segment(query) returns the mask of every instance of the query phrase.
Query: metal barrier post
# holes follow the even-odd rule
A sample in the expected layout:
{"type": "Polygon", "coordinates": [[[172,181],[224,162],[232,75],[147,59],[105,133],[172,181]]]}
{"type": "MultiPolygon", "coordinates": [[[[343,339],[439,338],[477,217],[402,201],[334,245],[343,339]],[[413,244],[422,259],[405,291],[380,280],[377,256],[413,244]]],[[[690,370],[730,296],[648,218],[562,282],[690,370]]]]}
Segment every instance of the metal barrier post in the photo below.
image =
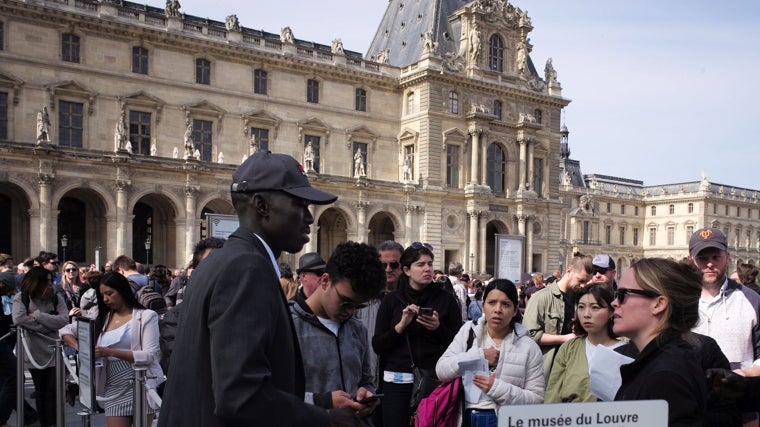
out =
{"type": "Polygon", "coordinates": [[[56,374],[55,382],[56,392],[55,396],[56,412],[56,426],[65,426],[65,410],[64,406],[65,394],[65,368],[63,365],[63,349],[62,340],[58,339],[55,342],[54,350],[55,370],[55,376],[56,374]]]}
{"type": "Polygon", "coordinates": [[[135,375],[134,382],[134,393],[133,416],[133,427],[148,427],[147,416],[147,407],[145,387],[146,373],[146,368],[135,368],[134,371],[135,375]]]}
{"type": "Polygon", "coordinates": [[[91,421],[91,417],[92,413],[86,408],[84,410],[77,413],[77,415],[81,415],[81,427],[90,427],[92,426],[91,421]]]}
{"type": "Polygon", "coordinates": [[[25,403],[24,388],[25,382],[24,353],[22,335],[22,328],[17,326],[16,356],[17,358],[17,383],[16,416],[16,426],[24,426],[24,401],[25,403]]]}

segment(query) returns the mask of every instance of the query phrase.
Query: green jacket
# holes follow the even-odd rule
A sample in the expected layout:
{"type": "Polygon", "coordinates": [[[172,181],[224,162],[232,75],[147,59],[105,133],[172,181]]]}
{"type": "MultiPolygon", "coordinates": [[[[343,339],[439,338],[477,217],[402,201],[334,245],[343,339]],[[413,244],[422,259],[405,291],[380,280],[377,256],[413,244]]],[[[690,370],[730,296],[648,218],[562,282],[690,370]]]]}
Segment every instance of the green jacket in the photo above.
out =
{"type": "MultiPolygon", "coordinates": [[[[564,320],[564,314],[565,306],[563,296],[556,282],[533,294],[528,303],[523,317],[523,325],[527,328],[532,339],[538,343],[544,333],[559,335],[561,331],[564,320]]],[[[549,378],[555,355],[559,345],[540,345],[543,354],[545,378],[549,378]]]]}
{"type": "Polygon", "coordinates": [[[589,369],[585,346],[586,342],[585,337],[577,337],[563,344],[559,349],[555,358],[545,396],[545,403],[578,402],[592,402],[598,399],[591,394],[589,380],[589,369]]]}

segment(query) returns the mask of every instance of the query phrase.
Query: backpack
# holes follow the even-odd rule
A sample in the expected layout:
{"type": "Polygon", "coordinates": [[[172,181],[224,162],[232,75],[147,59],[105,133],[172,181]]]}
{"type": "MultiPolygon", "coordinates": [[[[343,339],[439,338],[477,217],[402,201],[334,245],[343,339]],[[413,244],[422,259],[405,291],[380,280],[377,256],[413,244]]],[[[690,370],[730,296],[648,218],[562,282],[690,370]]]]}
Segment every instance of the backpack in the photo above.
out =
{"type": "MultiPolygon", "coordinates": [[[[147,285],[139,288],[135,291],[135,297],[140,304],[147,309],[153,310],[160,315],[166,314],[167,308],[166,302],[160,292],[156,290],[152,282],[147,285]]],[[[133,282],[129,284],[135,283],[133,282]]]]}
{"type": "MultiPolygon", "coordinates": [[[[460,415],[464,406],[464,391],[460,376],[453,380],[436,387],[430,395],[420,401],[414,416],[414,427],[459,427],[460,415]]],[[[471,325],[467,343],[467,350],[471,349],[474,339],[474,332],[471,325]]],[[[472,321],[473,326],[477,321],[472,321]]]]}

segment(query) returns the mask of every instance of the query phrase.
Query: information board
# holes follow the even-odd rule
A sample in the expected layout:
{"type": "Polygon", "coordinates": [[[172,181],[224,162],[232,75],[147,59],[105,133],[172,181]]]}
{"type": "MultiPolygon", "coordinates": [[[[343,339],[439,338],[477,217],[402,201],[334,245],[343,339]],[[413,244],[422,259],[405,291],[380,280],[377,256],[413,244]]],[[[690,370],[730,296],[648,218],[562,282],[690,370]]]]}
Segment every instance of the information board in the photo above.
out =
{"type": "Polygon", "coordinates": [[[587,427],[601,426],[610,427],[668,427],[668,403],[664,400],[645,400],[643,401],[594,402],[551,404],[523,405],[509,405],[500,407],[498,414],[498,427],[580,426],[587,427]]]}
{"type": "Polygon", "coordinates": [[[226,239],[239,227],[239,221],[237,215],[214,214],[208,213],[206,216],[208,232],[207,237],[214,237],[226,239]]]}
{"type": "Polygon", "coordinates": [[[77,319],[78,349],[78,354],[79,368],[78,372],[79,388],[79,402],[93,413],[97,412],[95,384],[95,368],[94,357],[95,339],[94,322],[86,318],[81,317],[77,319]]]}
{"type": "Polygon", "coordinates": [[[523,257],[523,247],[524,237],[500,234],[495,234],[495,278],[507,279],[515,282],[520,281],[522,273],[524,270],[523,257]]]}

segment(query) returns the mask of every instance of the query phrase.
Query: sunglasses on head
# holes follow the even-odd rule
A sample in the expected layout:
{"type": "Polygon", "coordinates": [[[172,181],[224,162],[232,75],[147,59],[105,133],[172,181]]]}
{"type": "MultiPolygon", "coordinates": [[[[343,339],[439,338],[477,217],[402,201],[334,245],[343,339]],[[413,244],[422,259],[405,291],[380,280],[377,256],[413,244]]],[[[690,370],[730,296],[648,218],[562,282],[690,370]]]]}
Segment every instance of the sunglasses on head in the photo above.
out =
{"type": "Polygon", "coordinates": [[[390,262],[381,262],[382,267],[385,271],[386,270],[389,265],[391,269],[394,270],[398,269],[400,267],[400,263],[397,261],[392,261],[390,262]]]}
{"type": "Polygon", "coordinates": [[[411,248],[416,250],[421,248],[424,247],[431,251],[432,252],[433,251],[433,247],[431,244],[427,243],[417,242],[413,242],[410,246],[411,248]]]}
{"type": "Polygon", "coordinates": [[[642,296],[648,298],[655,298],[661,295],[653,291],[623,288],[618,288],[614,293],[614,299],[616,299],[620,305],[624,304],[627,295],[631,294],[636,295],[642,296]]]}

